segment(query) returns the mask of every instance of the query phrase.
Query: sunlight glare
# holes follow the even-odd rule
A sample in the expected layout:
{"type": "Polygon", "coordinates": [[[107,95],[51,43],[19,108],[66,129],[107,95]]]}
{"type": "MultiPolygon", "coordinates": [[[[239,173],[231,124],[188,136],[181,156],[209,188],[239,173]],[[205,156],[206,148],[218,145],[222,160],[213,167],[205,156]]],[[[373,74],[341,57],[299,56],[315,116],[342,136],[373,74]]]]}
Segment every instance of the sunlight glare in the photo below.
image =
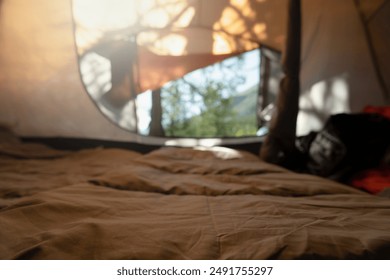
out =
{"type": "Polygon", "coordinates": [[[92,28],[99,29],[103,31],[127,27],[136,23],[138,19],[135,7],[135,1],[119,0],[106,0],[102,1],[90,0],[85,0],[81,1],[73,1],[73,11],[76,22],[85,28],[92,28]]]}
{"type": "Polygon", "coordinates": [[[341,76],[339,77],[333,78],[331,87],[333,94],[334,92],[334,101],[332,104],[333,109],[336,111],[349,111],[350,109],[348,103],[349,105],[349,89],[348,84],[345,77],[341,76]]]}
{"type": "Polygon", "coordinates": [[[310,132],[310,130],[318,130],[322,128],[325,121],[329,115],[345,112],[350,112],[349,101],[349,88],[347,80],[348,76],[345,73],[329,79],[320,81],[315,84],[307,91],[301,95],[299,106],[301,110],[298,116],[297,123],[297,135],[304,135],[310,132]]]}
{"type": "Polygon", "coordinates": [[[146,26],[154,28],[162,28],[167,27],[170,22],[170,18],[168,14],[161,8],[162,9],[156,9],[151,11],[143,16],[142,21],[143,25],[146,26]]]}
{"type": "Polygon", "coordinates": [[[250,50],[256,48],[258,45],[253,42],[260,38],[262,39],[266,38],[266,27],[264,23],[256,23],[256,14],[251,7],[249,0],[230,0],[230,6],[226,7],[222,12],[221,18],[213,25],[214,34],[213,35],[214,42],[213,47],[213,54],[225,54],[233,52],[237,52],[250,50]]]}
{"type": "Polygon", "coordinates": [[[184,138],[180,139],[176,139],[168,140],[164,142],[164,145],[169,146],[177,146],[190,147],[199,146],[210,147],[214,146],[219,145],[222,143],[221,139],[212,138],[206,139],[199,139],[187,138],[184,138]]]}
{"type": "Polygon", "coordinates": [[[249,0],[231,0],[230,2],[233,7],[235,7],[241,11],[239,12],[247,18],[254,19],[255,17],[255,13],[250,6],[249,0]]]}
{"type": "Polygon", "coordinates": [[[267,28],[266,24],[262,23],[258,23],[254,26],[253,30],[255,34],[256,34],[259,39],[263,40],[267,39],[266,26],[267,28]]]}
{"type": "Polygon", "coordinates": [[[215,157],[226,160],[229,159],[234,159],[241,158],[243,157],[241,153],[238,151],[230,148],[219,146],[198,146],[194,147],[194,150],[204,151],[208,151],[213,153],[215,157]]]}
{"type": "MultiPolygon", "coordinates": [[[[166,55],[177,56],[184,55],[186,54],[187,40],[184,36],[177,34],[170,34],[168,35],[163,37],[155,40],[154,42],[148,41],[153,44],[149,47],[151,51],[159,55],[166,55]]],[[[144,37],[144,41],[148,38],[144,37]]]]}
{"type": "Polygon", "coordinates": [[[188,1],[178,0],[163,1],[153,0],[146,0],[139,3],[138,12],[141,19],[142,25],[154,28],[165,28],[171,25],[177,27],[186,27],[190,24],[193,17],[195,13],[194,7],[191,7],[188,1]],[[172,21],[176,19],[175,23],[172,21]]]}
{"type": "Polygon", "coordinates": [[[215,32],[213,34],[213,53],[216,54],[225,54],[230,53],[232,48],[226,38],[222,34],[215,32]]]}
{"type": "Polygon", "coordinates": [[[185,12],[174,22],[174,26],[177,27],[182,27],[180,28],[188,27],[191,23],[195,15],[195,8],[193,7],[188,7],[185,12]]]}

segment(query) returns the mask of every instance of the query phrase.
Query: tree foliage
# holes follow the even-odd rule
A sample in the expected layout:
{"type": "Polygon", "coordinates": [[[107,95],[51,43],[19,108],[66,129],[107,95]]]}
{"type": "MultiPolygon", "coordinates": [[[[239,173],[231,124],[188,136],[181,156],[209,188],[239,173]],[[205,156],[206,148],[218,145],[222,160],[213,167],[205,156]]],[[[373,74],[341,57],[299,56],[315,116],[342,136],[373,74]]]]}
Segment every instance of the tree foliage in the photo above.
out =
{"type": "Polygon", "coordinates": [[[252,135],[256,134],[256,121],[255,112],[248,112],[249,114],[237,112],[236,107],[238,92],[237,88],[245,82],[245,75],[241,70],[243,62],[242,57],[237,57],[205,68],[188,75],[181,79],[171,82],[161,90],[163,111],[162,122],[164,128],[165,136],[186,137],[222,137],[252,135]]]}

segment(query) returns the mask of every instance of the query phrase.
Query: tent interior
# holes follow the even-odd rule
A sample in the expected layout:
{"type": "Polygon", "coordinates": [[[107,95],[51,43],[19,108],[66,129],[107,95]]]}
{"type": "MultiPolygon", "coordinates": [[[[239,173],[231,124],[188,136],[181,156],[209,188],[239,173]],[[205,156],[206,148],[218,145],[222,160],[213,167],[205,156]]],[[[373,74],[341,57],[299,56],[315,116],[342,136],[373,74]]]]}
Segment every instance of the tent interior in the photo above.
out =
{"type": "MultiPolygon", "coordinates": [[[[186,73],[233,55],[265,46],[283,53],[287,21],[287,1],[213,1],[213,4],[200,1],[60,1],[56,3],[41,0],[34,5],[19,1],[1,1],[1,86],[0,90],[1,108],[0,122],[19,135],[25,137],[68,137],[113,140],[155,144],[165,144],[167,139],[155,139],[137,134],[135,109],[121,112],[124,107],[131,107],[137,94],[161,88],[165,83],[178,78],[186,73]]],[[[361,0],[335,4],[331,1],[302,1],[302,38],[299,113],[297,121],[297,135],[303,135],[313,130],[320,130],[329,115],[344,112],[361,112],[366,105],[380,106],[389,104],[389,82],[388,25],[389,4],[385,0],[369,1],[361,0]]]]}
{"type": "Polygon", "coordinates": [[[0,259],[272,259],[386,259],[390,258],[390,106],[390,0],[141,0],[0,0],[0,259]]]}

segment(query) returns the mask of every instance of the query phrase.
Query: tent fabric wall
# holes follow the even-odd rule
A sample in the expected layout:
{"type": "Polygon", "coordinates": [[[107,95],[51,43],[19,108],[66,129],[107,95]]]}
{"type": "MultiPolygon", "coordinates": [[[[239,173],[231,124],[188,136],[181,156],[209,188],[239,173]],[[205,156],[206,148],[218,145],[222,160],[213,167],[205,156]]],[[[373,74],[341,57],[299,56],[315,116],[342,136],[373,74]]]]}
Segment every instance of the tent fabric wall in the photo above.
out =
{"type": "Polygon", "coordinates": [[[54,136],[133,140],[134,136],[120,129],[106,119],[99,111],[85,92],[80,80],[74,43],[72,24],[71,6],[69,1],[54,1],[40,0],[36,1],[16,0],[6,0],[1,2],[0,33],[0,124],[9,127],[21,136],[29,136],[50,137],[54,136]]]}
{"type": "MultiPolygon", "coordinates": [[[[167,139],[141,137],[121,129],[104,117],[85,91],[79,75],[72,20],[72,6],[70,0],[60,0],[56,1],[44,0],[31,1],[25,0],[1,0],[0,8],[0,124],[7,126],[21,136],[54,137],[59,136],[159,143],[165,143],[167,139]]],[[[300,112],[298,117],[297,130],[299,134],[305,134],[310,130],[320,128],[329,114],[340,112],[359,111],[366,105],[379,105],[388,104],[378,81],[363,29],[363,25],[353,0],[302,0],[303,26],[300,112]]],[[[388,86],[389,80],[389,48],[390,44],[388,35],[389,25],[389,1],[376,1],[377,5],[373,8],[369,1],[361,0],[361,6],[364,13],[371,16],[368,23],[376,53],[380,58],[380,66],[381,72],[388,86]]],[[[287,0],[249,1],[256,4],[267,23],[265,27],[266,36],[258,42],[277,42],[276,48],[283,51],[284,34],[285,18],[282,13],[273,14],[272,9],[283,11],[287,0]],[[276,25],[278,32],[273,32],[276,25]]],[[[218,1],[225,4],[249,2],[244,0],[218,1]]],[[[210,10],[206,9],[205,18],[210,10]]],[[[208,5],[217,1],[209,1],[208,5]]]]}
{"type": "Polygon", "coordinates": [[[363,14],[364,14],[365,20],[369,21],[377,12],[377,11],[381,9],[382,5],[386,4],[387,0],[355,0],[356,2],[359,6],[363,14]]]}
{"type": "MultiPolygon", "coordinates": [[[[303,29],[301,83],[300,111],[297,122],[297,135],[303,135],[312,130],[319,130],[330,115],[343,112],[361,112],[365,105],[382,105],[387,103],[380,85],[374,67],[363,25],[353,0],[339,1],[331,1],[321,0],[315,1],[303,0],[303,29]]],[[[385,34],[380,32],[376,37],[387,49],[387,57],[389,48],[385,34]]],[[[390,71],[382,74],[390,81],[390,71]]],[[[389,65],[390,61],[386,62],[386,54],[379,59],[384,59],[384,64],[389,65]]]]}
{"type": "Polygon", "coordinates": [[[378,5],[376,9],[365,22],[372,41],[373,51],[375,52],[375,56],[378,66],[384,85],[384,92],[385,90],[384,98],[388,104],[390,101],[390,54],[389,50],[390,42],[390,1],[388,0],[387,1],[383,0],[380,5],[378,5]]]}

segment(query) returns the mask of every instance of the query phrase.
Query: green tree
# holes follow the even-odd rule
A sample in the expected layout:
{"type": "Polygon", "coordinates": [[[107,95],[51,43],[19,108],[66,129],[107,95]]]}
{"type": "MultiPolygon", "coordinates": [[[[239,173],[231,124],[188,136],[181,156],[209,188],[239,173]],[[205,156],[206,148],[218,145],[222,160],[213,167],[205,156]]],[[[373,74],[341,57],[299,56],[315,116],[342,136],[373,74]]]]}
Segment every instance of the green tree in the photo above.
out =
{"type": "Polygon", "coordinates": [[[162,91],[162,101],[164,110],[163,115],[163,125],[166,136],[187,137],[214,137],[239,136],[253,134],[256,132],[256,120],[254,111],[252,120],[246,116],[240,116],[234,109],[238,86],[245,82],[245,77],[242,68],[243,60],[240,56],[211,66],[200,70],[181,79],[169,83],[162,91]]]}

